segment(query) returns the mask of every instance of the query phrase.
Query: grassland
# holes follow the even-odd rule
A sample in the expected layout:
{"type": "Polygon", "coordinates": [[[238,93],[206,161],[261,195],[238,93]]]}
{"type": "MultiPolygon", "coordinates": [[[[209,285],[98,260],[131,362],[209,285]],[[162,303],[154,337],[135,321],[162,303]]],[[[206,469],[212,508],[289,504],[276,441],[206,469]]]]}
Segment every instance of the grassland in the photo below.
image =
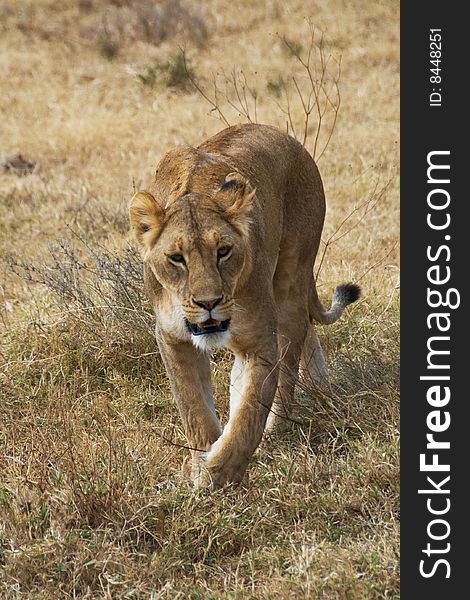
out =
{"type": "MultiPolygon", "coordinates": [[[[327,599],[398,598],[399,511],[398,404],[398,2],[392,1],[350,0],[227,2],[222,0],[166,2],[113,0],[0,0],[0,168],[0,328],[0,598],[327,599]],[[364,296],[336,325],[319,329],[332,372],[333,393],[323,395],[304,382],[297,400],[310,407],[308,419],[260,449],[242,487],[211,493],[193,490],[181,469],[187,454],[179,421],[149,327],[151,319],[141,295],[138,261],[131,249],[126,210],[131,191],[148,181],[161,154],[177,143],[196,144],[224,126],[182,71],[178,48],[184,45],[189,67],[205,90],[211,91],[212,75],[241,69],[256,100],[257,121],[286,128],[284,84],[306,79],[295,53],[308,51],[308,18],[324,32],[326,55],[342,56],[340,85],[341,105],[334,134],[319,162],[328,204],[318,290],[327,303],[335,284],[352,279],[363,286],[364,296]],[[36,165],[33,170],[15,168],[9,159],[17,153],[36,165]]],[[[227,410],[229,357],[222,353],[213,357],[216,400],[223,417],[227,410]]],[[[245,120],[226,100],[234,100],[233,87],[223,88],[219,102],[231,123],[245,120]]],[[[291,122],[301,132],[303,112],[292,91],[291,122]]],[[[306,143],[312,151],[316,120],[312,114],[306,143]]]]}

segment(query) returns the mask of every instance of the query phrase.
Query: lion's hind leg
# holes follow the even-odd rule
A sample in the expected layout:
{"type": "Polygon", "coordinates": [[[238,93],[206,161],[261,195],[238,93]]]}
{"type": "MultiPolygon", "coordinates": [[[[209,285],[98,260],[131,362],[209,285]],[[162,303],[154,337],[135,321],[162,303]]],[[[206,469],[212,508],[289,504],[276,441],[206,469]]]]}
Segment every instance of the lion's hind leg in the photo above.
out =
{"type": "Polygon", "coordinates": [[[309,324],[307,333],[302,351],[300,365],[300,372],[306,383],[322,389],[328,389],[330,386],[329,379],[329,375],[326,357],[322,348],[313,324],[309,324]]]}
{"type": "Polygon", "coordinates": [[[296,293],[289,293],[287,298],[282,302],[278,304],[278,344],[280,360],[278,385],[273,404],[268,419],[266,427],[267,431],[281,431],[289,426],[291,421],[295,387],[298,380],[299,363],[308,325],[308,314],[304,295],[296,293]]]}

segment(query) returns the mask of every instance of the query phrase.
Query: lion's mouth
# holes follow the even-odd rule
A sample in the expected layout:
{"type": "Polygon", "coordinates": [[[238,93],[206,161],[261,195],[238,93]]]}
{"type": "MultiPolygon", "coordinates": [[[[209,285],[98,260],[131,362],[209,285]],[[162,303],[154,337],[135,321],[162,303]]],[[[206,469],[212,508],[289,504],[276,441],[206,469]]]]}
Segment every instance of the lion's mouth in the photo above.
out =
{"type": "Polygon", "coordinates": [[[202,323],[192,323],[186,320],[186,325],[190,333],[195,336],[215,333],[228,331],[227,330],[229,326],[230,319],[220,321],[212,319],[208,319],[208,320],[202,323]]]}

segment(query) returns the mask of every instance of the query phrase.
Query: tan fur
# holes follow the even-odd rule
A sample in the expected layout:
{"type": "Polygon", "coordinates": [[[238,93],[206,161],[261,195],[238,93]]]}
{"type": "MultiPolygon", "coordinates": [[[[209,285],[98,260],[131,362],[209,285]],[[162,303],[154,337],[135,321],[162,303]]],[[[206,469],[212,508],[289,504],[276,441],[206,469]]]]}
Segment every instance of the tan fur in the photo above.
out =
{"type": "Polygon", "coordinates": [[[193,455],[193,477],[197,484],[218,486],[241,480],[251,457],[261,440],[269,414],[269,427],[277,426],[288,417],[302,350],[308,333],[303,366],[317,377],[327,375],[326,364],[311,321],[326,313],[318,300],[312,273],[324,220],[325,204],[322,182],[313,159],[297,141],[274,128],[260,125],[241,125],[225,129],[196,148],[179,147],[169,152],[158,165],[154,183],[149,191],[136,194],[130,204],[130,219],[143,256],[146,289],[155,309],[157,340],[193,455]],[[214,408],[207,351],[220,346],[228,347],[237,357],[232,374],[230,419],[222,430],[214,408]],[[230,319],[229,331],[196,337],[188,331],[185,322],[203,323],[210,317],[219,321],[230,319]],[[222,299],[210,313],[202,304],[213,299],[222,299]],[[218,249],[231,248],[230,255],[218,258],[218,249]],[[183,256],[185,264],[173,262],[183,256]]]}

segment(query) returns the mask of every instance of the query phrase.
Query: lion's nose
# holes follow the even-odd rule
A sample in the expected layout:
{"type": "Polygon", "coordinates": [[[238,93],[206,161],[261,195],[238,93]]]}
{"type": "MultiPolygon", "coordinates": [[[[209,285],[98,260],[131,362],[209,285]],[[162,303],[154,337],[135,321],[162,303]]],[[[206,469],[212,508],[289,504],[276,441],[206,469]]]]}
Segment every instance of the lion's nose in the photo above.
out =
{"type": "Polygon", "coordinates": [[[197,300],[193,298],[193,302],[197,305],[210,311],[217,305],[221,302],[222,298],[222,297],[218,298],[217,298],[209,300],[203,300],[199,299],[197,300]]]}

